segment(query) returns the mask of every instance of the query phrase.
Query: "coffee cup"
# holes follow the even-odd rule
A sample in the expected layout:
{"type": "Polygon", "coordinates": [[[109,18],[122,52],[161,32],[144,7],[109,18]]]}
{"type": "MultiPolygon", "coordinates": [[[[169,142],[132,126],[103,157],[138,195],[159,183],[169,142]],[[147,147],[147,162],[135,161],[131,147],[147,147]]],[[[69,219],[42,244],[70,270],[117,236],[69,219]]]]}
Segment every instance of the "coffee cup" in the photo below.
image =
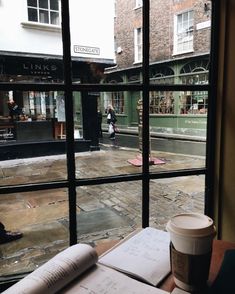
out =
{"type": "Polygon", "coordinates": [[[176,285],[186,291],[198,291],[206,287],[206,284],[208,279],[211,257],[213,239],[216,233],[216,230],[212,219],[205,215],[197,213],[183,213],[173,216],[168,222],[166,228],[170,235],[170,254],[172,274],[176,285]]]}

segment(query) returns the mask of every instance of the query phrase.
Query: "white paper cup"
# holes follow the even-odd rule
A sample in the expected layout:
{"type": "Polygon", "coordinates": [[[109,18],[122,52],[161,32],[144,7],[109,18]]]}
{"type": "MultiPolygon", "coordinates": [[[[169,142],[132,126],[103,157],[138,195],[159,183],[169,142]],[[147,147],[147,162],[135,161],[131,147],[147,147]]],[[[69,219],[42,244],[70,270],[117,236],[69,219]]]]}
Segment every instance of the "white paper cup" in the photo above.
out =
{"type": "Polygon", "coordinates": [[[171,261],[172,271],[176,285],[187,291],[197,290],[205,286],[208,278],[212,247],[212,242],[216,232],[212,219],[205,215],[196,213],[185,213],[174,216],[167,224],[166,229],[170,233],[171,245],[171,261]]]}

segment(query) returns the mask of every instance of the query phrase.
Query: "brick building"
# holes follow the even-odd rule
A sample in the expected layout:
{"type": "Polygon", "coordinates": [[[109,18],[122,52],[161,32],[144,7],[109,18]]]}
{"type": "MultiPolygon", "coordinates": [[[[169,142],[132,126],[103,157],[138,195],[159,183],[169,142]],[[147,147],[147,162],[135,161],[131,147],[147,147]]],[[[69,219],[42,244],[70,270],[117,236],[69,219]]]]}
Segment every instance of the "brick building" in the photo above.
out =
{"type": "MultiPolygon", "coordinates": [[[[207,84],[208,80],[211,22],[211,1],[199,0],[150,0],[150,79],[153,84],[207,84]]],[[[172,133],[204,137],[206,133],[207,103],[207,92],[171,92],[151,91],[150,96],[150,123],[154,131],[166,134],[172,133]]],[[[115,0],[115,40],[116,66],[106,70],[107,75],[105,82],[112,83],[138,83],[142,78],[141,70],[142,62],[142,1],[135,0],[129,1],[115,0]]],[[[125,126],[136,126],[138,119],[136,109],[137,101],[141,98],[138,92],[120,92],[111,94],[104,98],[104,108],[111,102],[119,116],[119,124],[125,126]]]]}

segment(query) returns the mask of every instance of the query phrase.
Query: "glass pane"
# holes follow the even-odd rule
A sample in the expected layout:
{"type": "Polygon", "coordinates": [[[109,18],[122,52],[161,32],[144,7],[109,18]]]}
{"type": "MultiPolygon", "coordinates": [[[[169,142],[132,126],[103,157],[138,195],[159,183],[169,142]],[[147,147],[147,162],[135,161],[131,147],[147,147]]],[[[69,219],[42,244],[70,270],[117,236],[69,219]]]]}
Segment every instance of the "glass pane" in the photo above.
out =
{"type": "Polygon", "coordinates": [[[137,167],[132,165],[128,160],[133,160],[140,155],[139,147],[138,124],[138,113],[136,109],[138,100],[138,93],[127,102],[123,92],[82,92],[84,93],[74,92],[74,132],[75,142],[83,144],[84,151],[93,151],[85,154],[76,154],[76,163],[77,177],[82,178],[87,177],[88,173],[93,177],[132,173],[136,173],[141,171],[141,166],[137,167]],[[96,163],[100,160],[100,164],[93,165],[94,159],[96,163]]]}
{"type": "Polygon", "coordinates": [[[64,97],[63,93],[54,91],[47,92],[29,91],[20,92],[16,91],[0,91],[0,157],[3,174],[0,180],[0,185],[22,184],[26,183],[54,181],[60,179],[66,179],[65,142],[66,133],[65,128],[64,97]]]}
{"type": "Polygon", "coordinates": [[[47,59],[40,57],[36,58],[27,56],[15,58],[14,56],[4,56],[4,59],[0,61],[0,66],[2,66],[2,71],[0,74],[0,82],[18,82],[33,83],[31,82],[38,83],[42,82],[53,83],[61,83],[63,80],[63,65],[61,60],[57,59],[47,59]]]}
{"type": "Polygon", "coordinates": [[[39,8],[43,8],[48,9],[49,8],[48,5],[48,0],[39,0],[39,8]]]}
{"type": "MultiPolygon", "coordinates": [[[[142,102],[140,98],[141,92],[123,92],[92,92],[74,93],[74,136],[76,144],[83,144],[84,151],[93,151],[86,154],[76,156],[76,169],[78,178],[90,177],[97,177],[142,172],[142,143],[143,139],[142,102]],[[111,125],[111,115],[114,110],[116,121],[114,124],[114,133],[111,125]],[[94,166],[94,162],[100,161],[100,164],[94,166]],[[113,111],[109,111],[110,107],[113,111]]],[[[207,111],[207,92],[184,92],[150,91],[150,114],[149,118],[150,128],[150,136],[149,140],[150,148],[150,167],[152,172],[156,172],[164,170],[172,170],[201,167],[205,167],[207,111]]]]}
{"type": "MultiPolygon", "coordinates": [[[[73,78],[74,82],[78,82],[76,76],[79,75],[81,83],[109,83],[114,80],[112,76],[106,75],[106,70],[115,66],[114,37],[114,5],[113,1],[106,0],[98,1],[87,0],[82,2],[76,1],[72,1],[70,4],[70,17],[71,39],[71,54],[73,59],[76,60],[84,61],[82,64],[77,62],[77,68],[74,61],[73,78]],[[87,22],[87,14],[92,21],[93,22],[87,22]]],[[[114,82],[121,83],[125,82],[124,77],[118,74],[114,82]]],[[[118,43],[118,50],[121,56],[122,49],[120,43],[118,43]]],[[[134,60],[131,59],[132,65],[134,60]]]]}
{"type": "Polygon", "coordinates": [[[37,9],[28,8],[28,20],[31,21],[37,22],[38,20],[37,9]]]}
{"type": "Polygon", "coordinates": [[[142,222],[141,217],[141,208],[142,204],[141,199],[141,182],[137,181],[132,182],[126,182],[92,186],[77,187],[77,204],[78,208],[77,219],[78,242],[93,244],[96,246],[104,244],[109,240],[116,241],[122,239],[135,229],[141,227],[142,222]]]}
{"type": "Polygon", "coordinates": [[[51,24],[55,25],[59,25],[60,24],[59,13],[55,12],[50,12],[50,20],[51,24]]]}
{"type": "Polygon", "coordinates": [[[49,15],[48,11],[43,10],[39,10],[39,17],[40,23],[49,23],[49,15]]]}
{"type": "MultiPolygon", "coordinates": [[[[66,179],[66,166],[65,155],[58,155],[58,148],[64,149],[63,147],[54,145],[54,149],[57,149],[57,154],[55,150],[52,152],[57,156],[46,156],[47,151],[44,151],[49,149],[48,144],[44,143],[43,145],[38,143],[30,144],[20,142],[21,147],[16,145],[15,148],[12,148],[12,143],[8,143],[4,137],[4,139],[4,143],[0,145],[1,152],[1,169],[3,173],[0,179],[0,185],[13,185],[31,183],[44,182],[53,181],[61,179],[66,179]],[[16,160],[16,156],[21,157],[16,160]],[[30,154],[30,158],[28,158],[28,154],[30,154]]],[[[54,143],[50,143],[50,147],[51,149],[54,143]]],[[[64,141],[62,145],[65,145],[64,141]]]]}
{"type": "MultiPolygon", "coordinates": [[[[39,21],[36,9],[29,8],[27,11],[29,16],[29,22],[23,24],[27,27],[20,31],[24,33],[18,37],[22,40],[21,44],[20,55],[19,52],[19,44],[12,39],[10,36],[18,34],[16,26],[10,25],[10,17],[6,17],[5,21],[0,17],[0,23],[1,27],[8,26],[8,31],[1,40],[0,50],[6,53],[0,57],[0,82],[7,82],[40,83],[59,83],[63,82],[63,62],[61,57],[62,55],[62,40],[61,31],[47,31],[46,34],[43,27],[32,30],[32,26],[34,29],[36,24],[30,22],[35,22],[39,21]],[[9,25],[5,22],[9,19],[9,25]]],[[[45,11],[41,11],[40,20],[48,23],[48,13],[44,14],[45,11]]],[[[12,12],[8,7],[3,8],[6,10],[6,15],[10,16],[12,12]]],[[[19,0],[17,3],[16,9],[21,9],[19,0]]],[[[54,15],[53,22],[57,22],[57,16],[54,15]]]]}
{"type": "Polygon", "coordinates": [[[57,0],[50,0],[50,9],[53,10],[59,10],[59,1],[57,0]]]}
{"type": "MultiPolygon", "coordinates": [[[[176,154],[199,156],[196,160],[191,162],[191,167],[205,167],[206,141],[207,116],[208,102],[208,93],[205,91],[183,91],[179,92],[157,91],[158,90],[149,92],[150,106],[149,113],[150,111],[150,126],[151,150],[157,152],[161,151],[176,154]]],[[[186,168],[186,160],[185,163],[185,167],[183,162],[177,167],[186,168]]],[[[166,168],[169,163],[167,163],[166,168]]]]}
{"type": "Polygon", "coordinates": [[[37,0],[27,0],[27,4],[28,6],[37,7],[37,0]]]}
{"type": "Polygon", "coordinates": [[[205,183],[205,175],[200,175],[198,176],[176,177],[177,178],[151,180],[150,185],[150,226],[152,226],[164,230],[169,219],[173,216],[180,213],[196,212],[197,213],[204,213],[204,205],[205,183]]]}
{"type": "Polygon", "coordinates": [[[17,240],[5,244],[1,244],[1,258],[0,262],[1,272],[1,277],[6,279],[14,274],[27,273],[35,269],[61,251],[69,246],[68,210],[68,195],[66,189],[59,189],[55,190],[27,192],[1,195],[0,202],[1,222],[4,224],[7,231],[19,231],[23,233],[23,237],[17,240]]]}
{"type": "MultiPolygon", "coordinates": [[[[209,75],[209,61],[211,25],[211,9],[206,10],[201,1],[193,1],[193,7],[190,2],[185,2],[183,5],[177,1],[168,1],[160,3],[159,1],[151,1],[150,10],[150,75],[151,83],[156,83],[157,79],[158,83],[171,84],[183,84],[182,77],[185,73],[192,75],[203,74],[209,75]]],[[[207,5],[211,8],[211,0],[207,5]]],[[[208,76],[206,81],[208,84],[208,76]]],[[[184,83],[189,84],[188,81],[184,83]]]]}

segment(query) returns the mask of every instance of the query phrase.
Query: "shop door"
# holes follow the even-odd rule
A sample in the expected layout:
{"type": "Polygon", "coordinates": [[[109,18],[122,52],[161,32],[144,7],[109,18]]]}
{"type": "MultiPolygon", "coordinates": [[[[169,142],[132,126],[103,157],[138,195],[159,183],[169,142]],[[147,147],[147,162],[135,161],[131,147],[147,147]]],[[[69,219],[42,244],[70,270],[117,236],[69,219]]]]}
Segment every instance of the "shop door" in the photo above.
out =
{"type": "Polygon", "coordinates": [[[137,105],[138,101],[140,98],[140,93],[138,92],[131,92],[130,99],[131,99],[130,104],[131,108],[130,115],[130,124],[133,125],[138,125],[138,118],[137,105]]]}

